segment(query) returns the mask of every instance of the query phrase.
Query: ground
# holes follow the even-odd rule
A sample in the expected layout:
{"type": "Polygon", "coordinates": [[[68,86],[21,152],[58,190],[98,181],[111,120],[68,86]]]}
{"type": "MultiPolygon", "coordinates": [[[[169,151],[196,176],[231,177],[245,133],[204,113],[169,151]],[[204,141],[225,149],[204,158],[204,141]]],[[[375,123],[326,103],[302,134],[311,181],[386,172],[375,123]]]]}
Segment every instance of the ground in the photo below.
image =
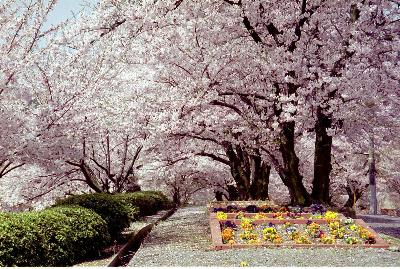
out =
{"type": "Polygon", "coordinates": [[[187,207],[180,209],[166,221],[157,225],[146,239],[129,264],[129,266],[238,266],[245,264],[252,266],[400,266],[400,253],[381,249],[337,249],[333,248],[321,249],[299,249],[277,248],[264,248],[220,250],[218,251],[211,249],[211,241],[209,228],[208,215],[205,207],[187,207]]]}

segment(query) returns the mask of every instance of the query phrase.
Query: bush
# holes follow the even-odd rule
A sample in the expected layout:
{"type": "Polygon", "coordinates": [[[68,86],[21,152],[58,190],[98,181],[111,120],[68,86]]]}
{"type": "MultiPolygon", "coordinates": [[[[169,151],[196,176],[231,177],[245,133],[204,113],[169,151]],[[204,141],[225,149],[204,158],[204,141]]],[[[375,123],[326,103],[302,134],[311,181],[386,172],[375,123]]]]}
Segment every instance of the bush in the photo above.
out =
{"type": "Polygon", "coordinates": [[[93,194],[74,195],[61,200],[57,201],[55,205],[57,206],[64,205],[78,205],[92,210],[101,216],[106,222],[108,226],[108,232],[113,238],[117,238],[123,230],[124,228],[129,227],[130,223],[135,217],[137,213],[137,209],[126,204],[115,196],[110,194],[95,193],[93,194]]]}
{"type": "Polygon", "coordinates": [[[0,264],[3,266],[64,266],[71,265],[84,257],[91,257],[97,255],[100,249],[106,246],[110,239],[105,221],[97,214],[92,211],[78,207],[64,207],[48,209],[38,212],[28,212],[20,213],[0,214],[0,264]]]}
{"type": "Polygon", "coordinates": [[[78,206],[59,206],[45,210],[63,214],[68,217],[70,222],[69,224],[72,230],[69,234],[68,237],[73,243],[75,251],[75,260],[80,260],[92,257],[99,256],[99,251],[111,243],[111,239],[106,221],[98,214],[91,210],[78,206]]]}
{"type": "Polygon", "coordinates": [[[114,194],[114,196],[124,203],[131,207],[135,207],[139,208],[139,215],[142,216],[151,215],[157,212],[158,210],[171,208],[172,203],[163,193],[156,191],[138,191],[140,192],[114,194]]]}
{"type": "Polygon", "coordinates": [[[141,192],[151,196],[152,197],[156,200],[156,207],[160,209],[169,209],[173,207],[173,202],[163,193],[159,191],[143,191],[141,192]]]}

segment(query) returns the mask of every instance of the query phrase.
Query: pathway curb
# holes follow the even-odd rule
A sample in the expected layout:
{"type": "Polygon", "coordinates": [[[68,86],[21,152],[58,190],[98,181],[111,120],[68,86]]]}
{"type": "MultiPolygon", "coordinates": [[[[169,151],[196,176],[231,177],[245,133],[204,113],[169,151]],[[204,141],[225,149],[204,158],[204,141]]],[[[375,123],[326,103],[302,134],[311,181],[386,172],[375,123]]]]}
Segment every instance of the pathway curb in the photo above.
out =
{"type": "Polygon", "coordinates": [[[136,252],[140,247],[143,241],[151,231],[153,227],[159,224],[160,222],[165,220],[175,213],[177,209],[177,206],[168,211],[161,217],[155,221],[147,225],[133,235],[117,254],[116,256],[107,267],[119,267],[126,266],[134,256],[136,252]]]}

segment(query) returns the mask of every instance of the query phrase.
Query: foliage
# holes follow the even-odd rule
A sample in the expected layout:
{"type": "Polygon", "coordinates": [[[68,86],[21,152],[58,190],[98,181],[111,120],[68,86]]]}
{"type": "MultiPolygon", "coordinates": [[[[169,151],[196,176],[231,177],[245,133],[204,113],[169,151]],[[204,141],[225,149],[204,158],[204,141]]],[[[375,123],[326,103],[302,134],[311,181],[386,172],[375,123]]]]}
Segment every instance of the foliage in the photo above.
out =
{"type": "Polygon", "coordinates": [[[138,208],[138,215],[141,216],[151,215],[155,213],[159,210],[171,208],[173,203],[161,192],[155,191],[139,191],[140,192],[114,194],[114,197],[125,204],[132,208],[138,208]]]}
{"type": "Polygon", "coordinates": [[[108,231],[112,237],[117,237],[123,230],[129,226],[130,221],[134,220],[136,215],[137,209],[126,204],[117,196],[109,194],[97,193],[91,194],[73,195],[64,199],[58,200],[55,205],[57,206],[62,205],[76,205],[84,207],[92,210],[101,216],[106,222],[108,226],[108,231]]]}
{"type": "Polygon", "coordinates": [[[57,207],[37,212],[0,214],[0,263],[5,266],[66,266],[71,265],[84,257],[86,258],[98,255],[99,250],[107,244],[110,238],[107,231],[107,226],[104,220],[97,214],[90,210],[79,207],[57,207]]]}

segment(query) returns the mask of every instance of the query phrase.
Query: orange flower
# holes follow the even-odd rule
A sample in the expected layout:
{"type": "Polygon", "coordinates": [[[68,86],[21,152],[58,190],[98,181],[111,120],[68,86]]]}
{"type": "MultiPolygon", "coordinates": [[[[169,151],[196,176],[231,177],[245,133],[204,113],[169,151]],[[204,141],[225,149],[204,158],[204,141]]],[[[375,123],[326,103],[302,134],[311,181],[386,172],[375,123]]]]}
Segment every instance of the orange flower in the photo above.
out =
{"type": "Polygon", "coordinates": [[[232,228],[225,228],[222,232],[222,236],[223,242],[228,242],[233,239],[234,233],[234,232],[232,228]]]}

